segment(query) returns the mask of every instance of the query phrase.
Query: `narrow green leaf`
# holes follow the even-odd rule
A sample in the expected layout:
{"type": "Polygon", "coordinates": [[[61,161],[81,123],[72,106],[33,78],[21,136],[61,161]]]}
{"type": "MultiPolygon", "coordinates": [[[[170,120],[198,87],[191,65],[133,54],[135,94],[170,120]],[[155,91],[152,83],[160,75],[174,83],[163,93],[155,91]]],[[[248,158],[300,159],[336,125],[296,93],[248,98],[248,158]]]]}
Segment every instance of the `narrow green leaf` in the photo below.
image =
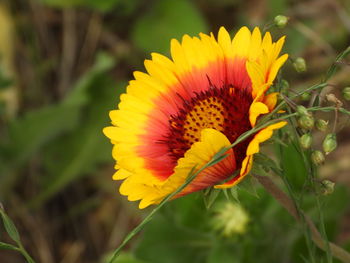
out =
{"type": "Polygon", "coordinates": [[[107,161],[111,161],[110,151],[111,147],[108,140],[102,133],[103,128],[109,125],[108,111],[114,107],[115,103],[119,100],[119,96],[125,84],[123,83],[116,84],[109,76],[104,76],[94,84],[100,88],[91,90],[91,94],[94,98],[94,102],[85,113],[81,126],[72,133],[60,138],[54,144],[50,146],[45,163],[49,174],[42,182],[43,186],[43,191],[38,194],[30,203],[30,207],[35,207],[46,201],[70,183],[76,180],[82,176],[89,175],[95,169],[98,164],[103,163],[107,161]],[[66,152],[65,156],[61,156],[62,152],[66,152]]]}
{"type": "Polygon", "coordinates": [[[234,201],[237,201],[235,202],[240,203],[238,192],[238,187],[233,187],[229,189],[229,191],[234,201]]]}
{"type": "Polygon", "coordinates": [[[3,249],[10,250],[14,250],[19,251],[19,249],[13,245],[7,243],[1,242],[0,243],[0,250],[3,249]]]}
{"type": "Polygon", "coordinates": [[[206,207],[208,209],[212,206],[215,201],[219,196],[222,191],[221,189],[210,188],[210,192],[206,195],[203,195],[203,199],[206,207]]]}
{"type": "MultiPolygon", "coordinates": [[[[121,0],[98,0],[100,1],[92,0],[38,0],[42,3],[46,5],[58,8],[64,8],[83,7],[87,7],[100,11],[104,12],[109,11],[123,1],[121,0]]],[[[133,0],[128,0],[131,1],[133,0]]]]}
{"type": "Polygon", "coordinates": [[[95,99],[93,96],[89,97],[88,90],[93,81],[111,68],[115,62],[112,57],[102,53],[98,55],[94,67],[82,76],[73,89],[61,103],[41,108],[37,110],[27,113],[24,117],[14,120],[9,126],[9,130],[10,138],[3,148],[7,151],[5,155],[0,156],[0,198],[4,199],[10,191],[18,179],[17,172],[22,166],[26,162],[33,156],[33,154],[62,134],[70,131],[78,125],[81,116],[83,108],[89,101],[95,99]]]}
{"type": "Polygon", "coordinates": [[[251,176],[247,176],[237,187],[244,190],[248,193],[257,198],[259,198],[258,192],[257,191],[257,187],[254,182],[255,182],[255,179],[251,176]]]}
{"type": "Polygon", "coordinates": [[[0,210],[0,214],[2,218],[5,229],[9,236],[18,244],[20,244],[20,236],[13,222],[12,221],[5,213],[1,208],[0,210]]]}

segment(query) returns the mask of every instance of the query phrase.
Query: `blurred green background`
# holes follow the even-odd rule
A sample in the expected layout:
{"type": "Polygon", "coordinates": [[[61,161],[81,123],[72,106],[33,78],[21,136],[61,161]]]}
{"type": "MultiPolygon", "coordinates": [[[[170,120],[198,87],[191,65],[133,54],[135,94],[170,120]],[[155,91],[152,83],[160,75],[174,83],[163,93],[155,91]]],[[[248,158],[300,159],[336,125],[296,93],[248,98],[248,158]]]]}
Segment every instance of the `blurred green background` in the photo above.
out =
{"type": "MultiPolygon", "coordinates": [[[[144,70],[143,61],[154,51],[169,54],[170,38],[181,39],[182,34],[215,33],[221,25],[233,32],[243,25],[262,27],[272,21],[276,15],[283,14],[290,17],[289,25],[284,29],[271,28],[274,39],[287,34],[285,50],[293,57],[302,56],[307,60],[308,72],[298,75],[288,61],[282,73],[293,89],[300,90],[318,82],[339,53],[350,44],[350,1],[343,0],[102,0],[1,0],[0,8],[0,201],[19,229],[25,247],[38,263],[103,263],[130,230],[141,221],[148,210],[139,211],[136,203],[130,203],[118,193],[119,183],[111,181],[114,162],[111,156],[111,145],[102,133],[102,128],[109,125],[108,111],[116,107],[118,100],[134,70],[144,70]]],[[[239,205],[243,208],[249,220],[243,232],[224,236],[213,221],[221,206],[207,208],[209,200],[203,200],[202,194],[194,194],[170,203],[126,249],[116,263],[235,262],[310,262],[303,229],[262,189],[258,188],[252,192],[241,186],[237,191],[239,205]]],[[[333,195],[321,197],[327,230],[330,239],[350,249],[350,201],[349,197],[350,143],[348,119],[341,119],[338,150],[329,156],[319,175],[337,182],[333,195]]],[[[300,191],[306,177],[293,146],[284,147],[283,161],[286,174],[295,190],[300,191]]],[[[350,85],[350,67],[341,67],[331,81],[333,86],[325,89],[338,95],[341,88],[350,85]]],[[[0,250],[0,263],[24,262],[24,258],[12,251],[0,250]]],[[[302,207],[318,222],[313,195],[305,195],[302,207]]],[[[311,246],[316,262],[326,262],[324,253],[311,246]]],[[[0,240],[10,242],[6,233],[0,227],[0,240]]],[[[219,199],[223,202],[228,202],[221,192],[219,199]]]]}

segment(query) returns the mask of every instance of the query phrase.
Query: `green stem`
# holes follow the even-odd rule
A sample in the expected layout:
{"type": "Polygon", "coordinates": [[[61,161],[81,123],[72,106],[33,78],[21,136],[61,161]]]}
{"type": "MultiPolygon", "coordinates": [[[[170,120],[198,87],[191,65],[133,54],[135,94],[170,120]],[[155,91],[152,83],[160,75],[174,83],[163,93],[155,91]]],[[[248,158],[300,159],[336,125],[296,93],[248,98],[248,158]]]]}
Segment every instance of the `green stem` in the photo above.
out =
{"type": "Polygon", "coordinates": [[[19,244],[19,250],[18,250],[25,258],[28,263],[35,263],[35,262],[27,252],[24,248],[22,244],[19,244]]]}
{"type": "MultiPolygon", "coordinates": [[[[134,236],[141,231],[145,224],[149,222],[156,213],[172,198],[179,193],[193,181],[197,175],[205,169],[217,163],[226,157],[225,153],[228,149],[232,148],[258,131],[268,126],[280,121],[285,120],[292,117],[297,115],[297,113],[292,113],[280,117],[277,119],[269,120],[264,123],[260,124],[261,122],[256,126],[250,130],[244,133],[236,139],[236,141],[229,146],[221,150],[205,165],[195,172],[194,173],[195,166],[189,174],[185,183],[179,187],[176,191],[172,193],[162,200],[159,205],[150,212],[141,223],[132,230],[125,238],[119,247],[115,250],[111,259],[108,263],[113,263],[119,254],[121,250],[134,236]]],[[[283,106],[283,101],[275,108],[276,109],[265,117],[269,118],[275,113],[283,106]]],[[[316,85],[308,89],[316,89],[323,85],[316,85]]],[[[317,110],[323,109],[321,108],[317,107],[317,110]]]]}
{"type": "Polygon", "coordinates": [[[162,200],[159,205],[152,210],[144,219],[141,223],[132,230],[125,238],[121,244],[114,252],[112,257],[109,261],[109,263],[113,263],[119,254],[121,250],[136,234],[140,232],[145,225],[145,224],[149,222],[153,217],[166,203],[190,184],[195,178],[195,177],[205,169],[216,164],[217,163],[223,160],[226,156],[225,154],[226,150],[224,149],[223,149],[213,156],[213,157],[210,161],[195,172],[194,173],[195,167],[192,169],[187,178],[186,182],[182,185],[175,191],[162,200]]]}
{"type": "MultiPolygon", "coordinates": [[[[303,222],[302,219],[303,216],[307,225],[310,230],[313,240],[316,245],[323,250],[326,250],[325,243],[321,235],[314,224],[309,217],[300,211],[302,214],[302,217],[299,215],[299,213],[294,205],[293,201],[278,187],[276,185],[268,176],[264,176],[254,175],[254,176],[265,189],[268,192],[288,211],[288,213],[292,215],[298,222],[303,222]]],[[[332,255],[339,260],[344,263],[350,263],[350,255],[347,251],[333,243],[329,241],[329,248],[332,255]]]]}

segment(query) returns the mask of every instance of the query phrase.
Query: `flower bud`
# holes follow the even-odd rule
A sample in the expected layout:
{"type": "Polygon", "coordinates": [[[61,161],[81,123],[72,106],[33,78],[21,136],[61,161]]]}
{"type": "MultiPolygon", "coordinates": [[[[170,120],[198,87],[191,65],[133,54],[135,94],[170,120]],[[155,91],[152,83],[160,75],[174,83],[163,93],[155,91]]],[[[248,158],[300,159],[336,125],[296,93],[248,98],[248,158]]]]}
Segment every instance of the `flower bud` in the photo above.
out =
{"type": "Polygon", "coordinates": [[[326,154],[327,155],[331,152],[336,149],[337,145],[336,134],[334,133],[329,133],[331,134],[327,134],[323,142],[323,149],[326,154]]]}
{"type": "Polygon", "coordinates": [[[322,165],[324,163],[325,159],[324,154],[320,151],[317,150],[313,151],[311,155],[311,159],[314,164],[318,166],[318,165],[322,165]]]}
{"type": "Polygon", "coordinates": [[[307,109],[307,108],[301,105],[297,106],[297,110],[296,108],[298,114],[300,115],[298,116],[305,116],[303,115],[307,116],[310,116],[310,114],[307,109]]]}
{"type": "Polygon", "coordinates": [[[310,100],[311,96],[312,95],[308,92],[304,92],[301,96],[301,100],[303,101],[307,101],[310,100]]]}
{"type": "Polygon", "coordinates": [[[237,203],[231,202],[218,202],[214,208],[215,214],[212,219],[212,224],[215,229],[221,231],[223,235],[228,237],[237,234],[241,234],[246,231],[246,227],[249,221],[249,217],[247,213],[242,206],[237,203]]]}
{"type": "Polygon", "coordinates": [[[324,132],[327,130],[328,125],[328,121],[326,121],[322,119],[317,119],[315,125],[318,130],[324,132]]]}
{"type": "Polygon", "coordinates": [[[277,27],[282,28],[283,28],[287,25],[289,18],[283,15],[277,15],[274,19],[274,21],[277,27]]]}
{"type": "Polygon", "coordinates": [[[329,195],[333,193],[334,191],[334,189],[335,183],[329,180],[323,180],[321,183],[322,186],[321,190],[321,194],[324,195],[329,195]]]}
{"type": "Polygon", "coordinates": [[[350,87],[345,87],[342,91],[344,99],[348,101],[350,101],[350,87]]]}
{"type": "Polygon", "coordinates": [[[312,130],[314,126],[314,118],[312,116],[306,115],[301,116],[298,120],[298,123],[301,128],[308,130],[312,130]]]}
{"type": "Polygon", "coordinates": [[[293,65],[296,71],[299,73],[305,72],[307,69],[306,63],[304,59],[305,58],[299,57],[294,60],[293,65]]]}
{"type": "Polygon", "coordinates": [[[308,133],[309,134],[305,134],[301,136],[299,140],[300,144],[303,149],[309,149],[312,143],[312,136],[308,133]]]}

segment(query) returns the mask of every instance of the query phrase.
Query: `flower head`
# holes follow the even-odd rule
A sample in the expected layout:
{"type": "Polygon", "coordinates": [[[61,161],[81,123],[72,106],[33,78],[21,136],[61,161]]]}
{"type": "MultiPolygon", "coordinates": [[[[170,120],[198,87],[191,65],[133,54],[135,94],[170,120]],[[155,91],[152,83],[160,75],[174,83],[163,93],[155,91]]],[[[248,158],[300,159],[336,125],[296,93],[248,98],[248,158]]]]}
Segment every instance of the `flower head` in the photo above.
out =
{"type": "MultiPolygon", "coordinates": [[[[139,207],[143,208],[158,203],[184,183],[189,173],[194,167],[199,168],[208,162],[218,151],[234,142],[240,135],[255,126],[258,117],[274,109],[277,99],[277,93],[265,94],[289,55],[278,56],[284,43],[284,37],[273,43],[269,32],[262,37],[260,30],[256,27],[251,33],[247,27],[241,28],[232,40],[228,32],[222,27],[219,31],[217,41],[213,35],[200,34],[199,38],[185,35],[180,43],[174,38],[171,42],[171,59],[156,53],[151,54],[153,58],[144,62],[147,73],[134,72],[135,80],[130,80],[126,94],[122,95],[118,109],[110,112],[113,126],[105,128],[104,132],[114,145],[112,155],[117,162],[116,167],[117,171],[112,178],[116,180],[124,180],[120,188],[120,193],[127,196],[130,201],[141,200],[139,207]]],[[[228,151],[228,157],[201,172],[177,197],[212,186],[219,188],[231,187],[241,181],[251,168],[254,153],[259,152],[259,144],[270,138],[273,130],[283,127],[287,122],[280,122],[265,128],[228,151]]]]}
{"type": "Polygon", "coordinates": [[[242,206],[234,202],[227,201],[225,202],[220,202],[216,205],[214,209],[215,213],[212,219],[212,224],[215,229],[221,231],[224,236],[229,237],[235,234],[241,234],[245,233],[247,225],[249,221],[249,216],[242,206]]]}

